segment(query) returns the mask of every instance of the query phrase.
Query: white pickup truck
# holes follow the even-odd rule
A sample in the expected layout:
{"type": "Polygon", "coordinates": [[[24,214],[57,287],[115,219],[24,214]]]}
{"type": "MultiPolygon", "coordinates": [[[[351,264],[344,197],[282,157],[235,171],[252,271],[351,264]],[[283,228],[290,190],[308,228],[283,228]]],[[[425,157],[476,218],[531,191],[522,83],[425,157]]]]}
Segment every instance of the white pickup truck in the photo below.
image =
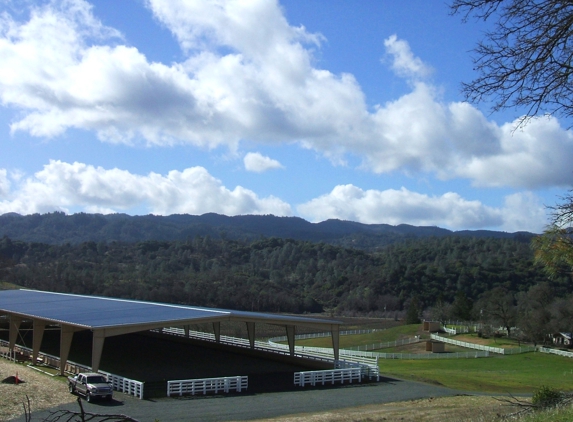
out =
{"type": "Polygon", "coordinates": [[[107,400],[112,400],[113,392],[112,386],[103,375],[96,373],[79,373],[72,377],[68,377],[69,390],[72,394],[77,393],[84,396],[89,403],[95,398],[104,398],[107,400]]]}

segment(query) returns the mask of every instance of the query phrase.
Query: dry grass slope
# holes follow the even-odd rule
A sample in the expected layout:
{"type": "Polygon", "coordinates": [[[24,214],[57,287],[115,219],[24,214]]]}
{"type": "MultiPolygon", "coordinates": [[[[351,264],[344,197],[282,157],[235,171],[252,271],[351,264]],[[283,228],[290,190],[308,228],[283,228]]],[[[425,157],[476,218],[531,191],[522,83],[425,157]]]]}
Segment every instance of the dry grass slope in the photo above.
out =
{"type": "Polygon", "coordinates": [[[18,373],[18,377],[24,382],[17,384],[10,384],[0,383],[0,421],[7,421],[24,414],[23,402],[26,402],[26,395],[29,398],[32,411],[49,408],[58,405],[75,401],[75,397],[69,394],[66,383],[56,379],[23,365],[11,363],[3,359],[0,359],[0,380],[3,380],[18,373]]]}

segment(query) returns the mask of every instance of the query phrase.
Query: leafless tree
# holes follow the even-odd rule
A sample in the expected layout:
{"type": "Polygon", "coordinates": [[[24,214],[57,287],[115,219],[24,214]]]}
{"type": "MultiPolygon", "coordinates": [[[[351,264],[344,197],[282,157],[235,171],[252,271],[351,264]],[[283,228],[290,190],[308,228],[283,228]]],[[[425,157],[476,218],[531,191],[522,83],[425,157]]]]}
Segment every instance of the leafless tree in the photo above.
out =
{"type": "Polygon", "coordinates": [[[573,0],[452,0],[450,7],[452,14],[461,15],[464,21],[473,18],[485,21],[493,21],[492,27],[474,49],[474,65],[478,75],[474,80],[463,84],[462,90],[467,100],[471,102],[492,101],[492,111],[517,107],[525,110],[525,115],[520,124],[526,123],[528,118],[548,114],[569,117],[573,116],[573,0]]]}

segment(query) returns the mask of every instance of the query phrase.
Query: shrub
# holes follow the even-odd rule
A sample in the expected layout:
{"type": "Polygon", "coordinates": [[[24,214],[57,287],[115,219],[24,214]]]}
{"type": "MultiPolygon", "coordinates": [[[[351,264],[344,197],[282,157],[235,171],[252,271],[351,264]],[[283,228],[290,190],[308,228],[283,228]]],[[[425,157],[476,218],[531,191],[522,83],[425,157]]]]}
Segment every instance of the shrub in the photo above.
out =
{"type": "Polygon", "coordinates": [[[532,404],[536,407],[540,409],[544,409],[554,407],[560,404],[564,397],[561,392],[550,387],[545,386],[541,386],[533,395],[532,400],[532,404]]]}

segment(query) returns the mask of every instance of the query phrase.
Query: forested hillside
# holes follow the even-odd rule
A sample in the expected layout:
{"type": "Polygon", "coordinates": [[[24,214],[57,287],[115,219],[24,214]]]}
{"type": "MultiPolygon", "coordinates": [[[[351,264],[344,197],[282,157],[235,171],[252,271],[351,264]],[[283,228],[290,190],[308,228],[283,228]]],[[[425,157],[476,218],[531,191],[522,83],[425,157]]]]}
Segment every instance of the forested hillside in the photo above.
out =
{"type": "MultiPolygon", "coordinates": [[[[381,252],[373,253],[321,243],[273,238],[245,241],[198,237],[186,241],[148,241],[132,243],[110,242],[53,245],[15,241],[5,237],[0,240],[0,280],[35,289],[98,295],[259,311],[284,312],[316,312],[328,310],[367,313],[401,310],[414,295],[427,307],[433,305],[438,299],[451,302],[461,290],[471,301],[496,286],[502,286],[512,291],[527,291],[530,286],[546,279],[540,268],[534,266],[528,242],[506,239],[454,237],[434,237],[409,241],[387,247],[381,252]]],[[[571,291],[566,279],[552,282],[558,296],[571,291]]]]}
{"type": "Polygon", "coordinates": [[[61,212],[21,216],[13,213],[0,215],[0,237],[6,236],[14,240],[52,244],[76,244],[90,241],[99,242],[135,242],[149,240],[174,241],[186,241],[199,236],[208,236],[213,239],[227,239],[251,241],[266,237],[275,237],[317,242],[322,242],[345,247],[374,251],[390,244],[410,239],[430,237],[456,236],[507,238],[521,238],[530,239],[533,235],[529,233],[509,233],[489,231],[466,231],[456,232],[436,227],[417,227],[408,225],[364,224],[349,221],[329,220],[319,223],[311,223],[297,217],[278,217],[270,215],[246,215],[230,217],[218,214],[153,216],[131,216],[123,214],[113,214],[107,215],[82,213],[67,215],[61,212]]]}

